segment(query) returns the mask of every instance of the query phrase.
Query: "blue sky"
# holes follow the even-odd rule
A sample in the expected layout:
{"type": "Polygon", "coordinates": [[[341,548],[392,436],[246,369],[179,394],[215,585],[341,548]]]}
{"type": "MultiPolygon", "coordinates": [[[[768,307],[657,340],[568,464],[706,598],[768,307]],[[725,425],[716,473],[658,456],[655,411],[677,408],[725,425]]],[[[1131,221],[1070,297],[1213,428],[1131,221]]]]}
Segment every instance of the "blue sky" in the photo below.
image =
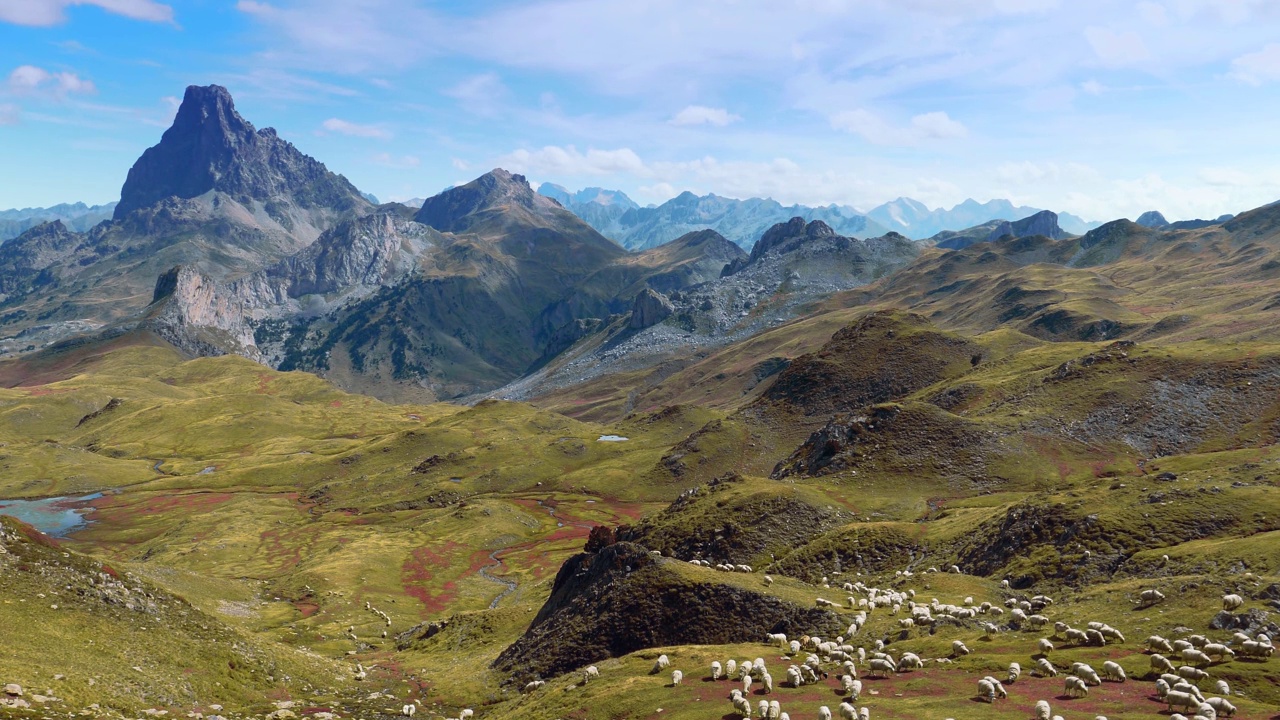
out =
{"type": "Polygon", "coordinates": [[[683,190],[814,204],[836,202],[864,209],[905,194],[933,206],[998,197],[1102,220],[1159,209],[1172,219],[1215,216],[1280,200],[1280,162],[1274,118],[1280,115],[1280,3],[1273,0],[690,0],[0,0],[0,208],[115,199],[129,166],[166,128],[186,85],[216,83],[229,87],[242,114],[259,127],[272,126],[297,146],[384,200],[429,195],[498,166],[575,188],[592,185],[623,189],[641,203],[660,202],[683,190]]]}

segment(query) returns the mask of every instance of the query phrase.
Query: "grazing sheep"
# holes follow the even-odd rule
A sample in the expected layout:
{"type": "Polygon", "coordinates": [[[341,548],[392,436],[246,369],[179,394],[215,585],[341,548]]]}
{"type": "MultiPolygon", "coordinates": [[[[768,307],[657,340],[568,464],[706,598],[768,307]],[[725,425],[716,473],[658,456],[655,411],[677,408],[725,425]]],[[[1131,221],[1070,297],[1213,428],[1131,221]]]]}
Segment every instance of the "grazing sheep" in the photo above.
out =
{"type": "Polygon", "coordinates": [[[995,689],[992,683],[985,679],[980,679],[977,684],[977,693],[980,700],[990,703],[994,703],[995,697],[995,689]]]}
{"type": "Polygon", "coordinates": [[[955,640],[952,644],[952,654],[955,656],[961,656],[968,655],[970,652],[965,643],[959,640],[955,640]]]}
{"type": "Polygon", "coordinates": [[[1236,713],[1237,708],[1225,698],[1219,697],[1213,697],[1206,700],[1204,704],[1211,706],[1217,713],[1227,717],[1231,717],[1236,713]]]}
{"type": "Polygon", "coordinates": [[[770,586],[774,582],[772,577],[768,575],[764,575],[763,581],[766,586],[770,586]]]}
{"type": "Polygon", "coordinates": [[[672,674],[672,680],[671,685],[674,686],[680,685],[683,675],[682,671],[678,670],[674,670],[672,674]]]}
{"type": "Polygon", "coordinates": [[[847,676],[843,676],[842,687],[843,692],[850,697],[850,701],[857,701],[863,688],[862,681],[847,676]]]}
{"type": "Polygon", "coordinates": [[[667,655],[661,654],[657,659],[650,672],[651,675],[655,675],[664,670],[670,666],[670,661],[667,655]]]}
{"type": "Polygon", "coordinates": [[[1175,669],[1173,663],[1162,655],[1158,654],[1154,654],[1150,656],[1150,664],[1153,669],[1158,672],[1163,671],[1171,672],[1175,669]]]}
{"type": "Polygon", "coordinates": [[[1089,691],[1088,686],[1081,678],[1074,676],[1066,676],[1064,683],[1064,694],[1073,697],[1086,697],[1089,691]]]}
{"type": "Polygon", "coordinates": [[[1055,621],[1054,624],[1055,635],[1060,637],[1064,635],[1071,627],[1064,622],[1060,621],[1055,621]]]}
{"type": "Polygon", "coordinates": [[[1232,660],[1235,658],[1235,652],[1223,644],[1217,643],[1209,643],[1202,648],[1201,652],[1213,659],[1221,661],[1232,660]]]}
{"type": "Polygon", "coordinates": [[[1186,679],[1181,678],[1177,676],[1161,676],[1165,681],[1170,684],[1170,689],[1174,691],[1185,692],[1195,696],[1198,700],[1203,701],[1204,697],[1198,687],[1186,679]]]}
{"type": "Polygon", "coordinates": [[[1046,658],[1039,658],[1037,661],[1037,668],[1040,673],[1047,677],[1056,677],[1058,672],[1051,662],[1046,658]]]}
{"type": "Polygon", "coordinates": [[[830,709],[826,706],[820,706],[818,710],[818,720],[832,720],[832,715],[830,709]]]}
{"type": "Polygon", "coordinates": [[[858,714],[855,707],[846,702],[842,702],[838,707],[838,711],[842,720],[857,720],[858,714]]]}
{"type": "Polygon", "coordinates": [[[1104,637],[1116,640],[1120,642],[1125,642],[1125,639],[1122,633],[1109,625],[1103,624],[1100,628],[1096,628],[1104,637]]]}
{"type": "Polygon", "coordinates": [[[583,676],[583,684],[587,684],[591,680],[599,678],[600,674],[598,668],[593,665],[585,668],[583,676]]]}
{"type": "Polygon", "coordinates": [[[545,685],[545,681],[539,680],[535,680],[537,681],[532,681],[526,684],[523,689],[523,693],[530,693],[535,691],[539,689],[545,685]]]}
{"type": "Polygon", "coordinates": [[[1088,635],[1086,631],[1072,628],[1068,628],[1065,633],[1066,640],[1076,644],[1088,644],[1088,635]]]}
{"type": "Polygon", "coordinates": [[[1080,667],[1074,668],[1075,674],[1080,677],[1087,683],[1094,686],[1099,686],[1102,684],[1101,679],[1097,673],[1089,665],[1080,664],[1080,667]]]}
{"type": "Polygon", "coordinates": [[[468,708],[461,710],[460,716],[460,720],[466,720],[474,716],[474,710],[468,708]]]}
{"type": "Polygon", "coordinates": [[[1237,594],[1227,594],[1222,597],[1223,610],[1230,611],[1236,610],[1244,604],[1244,600],[1243,597],[1237,594]]]}
{"type": "Polygon", "coordinates": [[[1217,711],[1210,705],[1206,703],[1202,703],[1196,711],[1193,720],[1216,720],[1217,716],[1217,711]]]}
{"type": "Polygon", "coordinates": [[[1162,651],[1168,653],[1173,653],[1174,649],[1167,639],[1157,635],[1152,635],[1147,638],[1146,642],[1148,650],[1155,651],[1162,651]]]}
{"type": "Polygon", "coordinates": [[[1201,669],[1189,666],[1183,666],[1178,668],[1178,675],[1185,679],[1196,681],[1204,679],[1208,677],[1208,673],[1201,669]]]}
{"type": "Polygon", "coordinates": [[[996,697],[1003,699],[1008,697],[1007,691],[999,680],[992,676],[986,676],[984,679],[991,683],[995,689],[996,697]]]}
{"type": "Polygon", "coordinates": [[[1157,679],[1155,682],[1157,698],[1163,699],[1171,689],[1171,687],[1169,683],[1163,679],[1157,679]]]}
{"type": "Polygon", "coordinates": [[[1038,651],[1043,655],[1047,655],[1054,650],[1054,645],[1049,639],[1045,638],[1038,639],[1038,651]]]}
{"type": "Polygon", "coordinates": [[[1140,592],[1138,604],[1142,607],[1148,607],[1161,602],[1165,601],[1165,595],[1157,589],[1150,589],[1140,592]]]}
{"type": "Polygon", "coordinates": [[[787,683],[792,687],[797,688],[801,687],[804,683],[803,677],[798,667],[793,665],[787,669],[787,683]]]}
{"type": "Polygon", "coordinates": [[[1124,683],[1127,679],[1126,674],[1122,666],[1115,662],[1107,660],[1103,664],[1103,675],[1106,679],[1124,683]]]}
{"type": "Polygon", "coordinates": [[[864,706],[858,709],[858,716],[859,720],[869,720],[870,716],[870,711],[868,707],[864,706]]]}
{"type": "Polygon", "coordinates": [[[1250,657],[1267,658],[1271,657],[1274,652],[1274,647],[1268,643],[1254,640],[1241,643],[1239,651],[1239,655],[1243,657],[1250,657]]]}
{"type": "Polygon", "coordinates": [[[898,662],[897,671],[901,672],[913,669],[918,669],[923,668],[924,664],[922,659],[917,655],[907,651],[898,662]]]}
{"type": "Polygon", "coordinates": [[[1215,688],[1219,695],[1229,696],[1231,693],[1229,685],[1225,680],[1219,679],[1215,681],[1215,688]]]}
{"type": "Polygon", "coordinates": [[[1035,705],[1035,715],[1037,720],[1050,720],[1051,712],[1050,706],[1046,700],[1038,700],[1035,705]]]}
{"type": "Polygon", "coordinates": [[[1203,652],[1197,649],[1191,648],[1182,651],[1181,656],[1184,662],[1191,663],[1198,665],[1207,665],[1212,662],[1211,658],[1203,652]]]}
{"type": "Polygon", "coordinates": [[[873,658],[868,662],[868,673],[871,677],[877,674],[884,676],[893,675],[895,668],[893,663],[883,659],[873,658]]]}
{"type": "Polygon", "coordinates": [[[766,635],[765,644],[770,645],[777,643],[782,648],[786,648],[788,645],[788,639],[785,633],[772,633],[766,635]]]}
{"type": "Polygon", "coordinates": [[[1016,662],[1011,662],[1008,670],[1007,683],[1012,684],[1018,680],[1021,674],[1021,668],[1020,664],[1016,662]]]}

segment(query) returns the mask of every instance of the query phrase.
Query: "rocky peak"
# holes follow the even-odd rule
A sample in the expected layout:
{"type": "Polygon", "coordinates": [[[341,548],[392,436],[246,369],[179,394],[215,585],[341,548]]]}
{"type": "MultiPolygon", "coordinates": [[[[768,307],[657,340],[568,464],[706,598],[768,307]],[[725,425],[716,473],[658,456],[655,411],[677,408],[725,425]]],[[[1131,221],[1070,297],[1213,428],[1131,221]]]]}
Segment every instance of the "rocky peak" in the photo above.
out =
{"type": "Polygon", "coordinates": [[[987,241],[994,241],[1006,236],[1017,238],[1033,236],[1044,236],[1055,240],[1064,238],[1067,234],[1060,227],[1058,223],[1058,215],[1052,211],[1044,210],[1018,221],[1011,222],[1007,221],[1002,222],[993,229],[987,237],[987,241]]]}
{"type": "Polygon", "coordinates": [[[498,168],[464,185],[452,188],[426,200],[415,218],[418,222],[432,227],[443,232],[463,232],[471,228],[478,214],[496,208],[520,208],[540,214],[562,207],[550,198],[535,193],[525,177],[498,168]]]}
{"type": "Polygon", "coordinates": [[[319,207],[342,211],[365,208],[369,204],[347,180],[328,171],[324,165],[297,150],[270,128],[259,131],[237,112],[228,89],[214,85],[188,87],[172,126],[166,130],[158,144],[146,150],[130,170],[121,192],[121,199],[114,212],[115,219],[121,219],[133,211],[153,205],[169,197],[193,198],[215,189],[239,199],[247,198],[264,202],[272,200],[292,202],[302,207],[319,207]]]}
{"type": "Polygon", "coordinates": [[[246,310],[241,300],[223,286],[197,270],[187,266],[175,266],[157,279],[151,304],[148,308],[141,326],[152,331],[185,352],[199,356],[222,355],[229,351],[252,357],[256,356],[253,334],[246,321],[246,310]]]}
{"type": "Polygon", "coordinates": [[[808,223],[801,217],[793,217],[789,222],[776,224],[766,231],[752,249],[749,261],[754,261],[770,251],[785,245],[812,240],[832,237],[836,236],[835,231],[823,221],[817,220],[808,223]]]}
{"type": "Polygon", "coordinates": [[[648,328],[661,322],[674,313],[674,304],[664,295],[650,288],[646,288],[635,297],[630,318],[630,327],[637,330],[648,328]]]}
{"type": "Polygon", "coordinates": [[[1139,216],[1136,222],[1139,225],[1150,228],[1163,228],[1170,224],[1164,216],[1158,211],[1153,210],[1146,212],[1139,216]]]}

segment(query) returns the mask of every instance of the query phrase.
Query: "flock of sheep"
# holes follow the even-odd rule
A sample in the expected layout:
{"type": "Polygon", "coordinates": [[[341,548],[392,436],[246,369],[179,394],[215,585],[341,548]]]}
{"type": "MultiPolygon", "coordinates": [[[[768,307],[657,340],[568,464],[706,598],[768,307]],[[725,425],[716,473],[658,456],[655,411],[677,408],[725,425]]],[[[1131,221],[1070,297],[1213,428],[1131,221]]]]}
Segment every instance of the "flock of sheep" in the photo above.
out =
{"type": "MultiPolygon", "coordinates": [[[[1065,672],[1064,696],[1083,697],[1105,681],[1124,682],[1129,679],[1120,663],[1104,661],[1100,673],[1082,661],[1060,669],[1047,657],[1056,650],[1054,640],[1069,646],[1098,646],[1126,642],[1122,633],[1104,622],[1089,622],[1085,628],[1073,628],[1063,622],[1053,622],[1044,613],[1054,600],[1041,594],[1027,599],[1008,598],[1004,608],[966,596],[961,605],[915,601],[915,592],[869,587],[861,583],[844,582],[840,587],[849,593],[846,602],[855,612],[845,634],[832,640],[806,635],[794,640],[783,634],[769,634],[763,642],[778,646],[790,661],[782,687],[799,688],[828,678],[836,672],[843,696],[836,713],[843,720],[870,720],[870,708],[856,706],[863,689],[859,668],[869,677],[888,676],[925,667],[925,660],[909,651],[894,659],[880,639],[869,648],[850,643],[876,608],[886,608],[896,615],[905,609],[909,615],[898,620],[903,636],[914,628],[931,625],[943,618],[962,619],[1002,616],[1008,610],[1011,628],[1036,630],[1052,626],[1054,634],[1037,640],[1031,673],[1043,677],[1056,677],[1065,672]]],[[[1171,641],[1153,634],[1144,643],[1155,678],[1156,693],[1172,712],[1177,709],[1194,713],[1194,720],[1213,720],[1232,717],[1237,709],[1226,697],[1231,692],[1225,680],[1215,681],[1216,697],[1206,697],[1197,685],[1210,677],[1204,667],[1242,657],[1269,659],[1275,650],[1268,635],[1236,633],[1231,643],[1215,643],[1198,634],[1171,641]],[[1165,654],[1178,656],[1184,664],[1177,667],[1165,654]]],[[[710,663],[710,679],[737,683],[727,695],[735,713],[744,719],[791,720],[778,699],[760,699],[754,707],[750,698],[753,689],[766,696],[775,694],[775,681],[763,658],[710,663]]],[[[977,700],[992,703],[1008,697],[1004,683],[1016,683],[1023,670],[1016,661],[1010,664],[1004,682],[990,675],[977,680],[977,700]]],[[[681,685],[684,675],[665,654],[657,658],[649,673],[655,675],[671,669],[671,687],[681,685]]],[[[1162,602],[1166,597],[1155,589],[1141,592],[1136,603],[1142,608],[1162,602]]],[[[1053,714],[1048,701],[1040,700],[1034,705],[1035,720],[1063,720],[1053,714]]],[[[950,658],[937,658],[933,662],[948,663],[971,652],[963,641],[955,640],[950,658]]],[[[1245,603],[1241,596],[1232,594],[1222,597],[1224,610],[1236,610],[1245,603]]],[[[988,638],[1002,630],[995,622],[978,622],[988,638]]],[[[601,673],[593,665],[583,671],[583,683],[598,679],[601,673]]],[[[834,716],[828,706],[817,709],[818,720],[829,720],[834,716]]],[[[711,566],[725,571],[750,572],[744,565],[711,566]]],[[[524,688],[527,693],[542,687],[544,683],[536,680],[524,688]]],[[[838,606],[834,601],[817,598],[817,605],[838,606]]],[[[1185,716],[1174,713],[1170,720],[1189,720],[1185,716]]],[[[830,588],[829,578],[823,578],[823,586],[830,588]]],[[[766,586],[773,580],[765,575],[766,586]]]]}

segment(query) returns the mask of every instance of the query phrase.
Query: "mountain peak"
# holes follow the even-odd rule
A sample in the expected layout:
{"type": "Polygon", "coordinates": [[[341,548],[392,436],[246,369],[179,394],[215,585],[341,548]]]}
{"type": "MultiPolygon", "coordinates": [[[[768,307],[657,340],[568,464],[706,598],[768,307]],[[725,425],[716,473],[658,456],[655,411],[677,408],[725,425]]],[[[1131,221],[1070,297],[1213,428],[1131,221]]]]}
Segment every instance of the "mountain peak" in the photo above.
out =
{"type": "Polygon", "coordinates": [[[510,173],[500,167],[491,171],[464,185],[448,189],[426,200],[415,219],[419,222],[443,232],[464,232],[477,222],[479,213],[496,208],[521,208],[535,215],[546,215],[557,211],[566,212],[554,199],[535,193],[524,175],[510,173]]]}
{"type": "Polygon", "coordinates": [[[1155,228],[1160,228],[1168,226],[1170,224],[1164,216],[1158,211],[1153,210],[1145,212],[1137,219],[1136,223],[1144,227],[1155,228]]]}
{"type": "Polygon", "coordinates": [[[286,199],[304,207],[322,207],[344,211],[368,205],[355,188],[342,177],[329,172],[322,164],[299,151],[269,128],[259,131],[237,112],[229,90],[217,85],[188,87],[171,127],[164,132],[159,143],[145,151],[129,172],[113,215],[117,219],[170,197],[193,198],[213,190],[261,201],[286,199]]]}

